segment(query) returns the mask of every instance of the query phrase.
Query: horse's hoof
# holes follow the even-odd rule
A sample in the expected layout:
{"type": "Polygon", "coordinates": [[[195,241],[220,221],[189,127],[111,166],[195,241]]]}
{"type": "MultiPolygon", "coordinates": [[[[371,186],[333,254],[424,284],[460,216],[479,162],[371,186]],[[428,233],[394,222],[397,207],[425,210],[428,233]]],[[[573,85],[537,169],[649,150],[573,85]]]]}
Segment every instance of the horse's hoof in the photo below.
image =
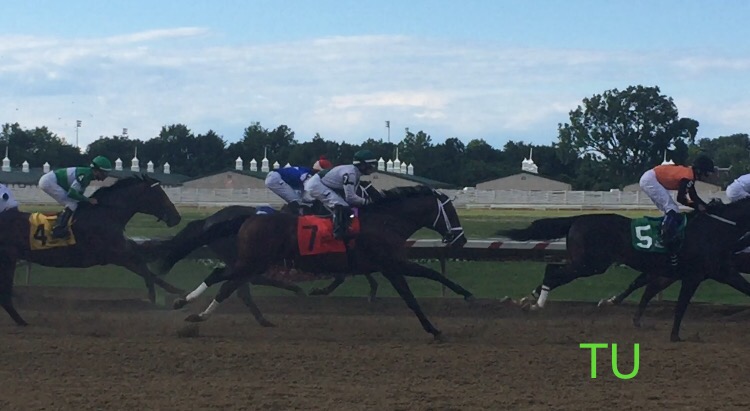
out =
{"type": "Polygon", "coordinates": [[[465,301],[468,302],[472,302],[476,301],[476,296],[475,298],[474,295],[469,295],[464,297],[465,301]]]}
{"type": "Polygon", "coordinates": [[[615,304],[614,303],[612,299],[602,299],[598,302],[597,307],[611,306],[615,304]]]}
{"type": "Polygon", "coordinates": [[[27,321],[22,320],[21,321],[16,323],[16,325],[20,327],[24,327],[29,326],[29,323],[25,322],[27,321]]]}
{"type": "Polygon", "coordinates": [[[444,342],[445,340],[445,339],[441,331],[437,330],[434,330],[432,334],[433,334],[434,340],[436,342],[444,342]]]}
{"type": "Polygon", "coordinates": [[[201,322],[206,320],[201,316],[198,314],[192,314],[185,318],[186,323],[187,322],[201,322]]]}
{"type": "Polygon", "coordinates": [[[641,320],[638,318],[634,318],[632,322],[633,322],[634,327],[639,328],[641,328],[641,320]]]}
{"type": "Polygon", "coordinates": [[[301,290],[296,292],[295,291],[295,295],[298,297],[305,297],[309,296],[303,291],[301,290]]]}
{"type": "Polygon", "coordinates": [[[375,303],[379,301],[379,298],[375,296],[369,296],[368,298],[368,302],[371,303],[375,303]]]}
{"type": "Polygon", "coordinates": [[[680,342],[684,341],[678,336],[680,335],[673,335],[675,334],[671,335],[670,340],[672,342],[680,342]]]}
{"type": "Polygon", "coordinates": [[[173,305],[173,309],[180,309],[184,307],[188,304],[187,300],[184,298],[178,298],[174,300],[173,305]]]}
{"type": "Polygon", "coordinates": [[[313,296],[320,296],[326,294],[320,289],[316,288],[309,291],[308,295],[313,296]]]}
{"type": "Polygon", "coordinates": [[[537,304],[531,304],[529,308],[530,311],[540,311],[544,308],[542,307],[541,307],[537,304]]]}

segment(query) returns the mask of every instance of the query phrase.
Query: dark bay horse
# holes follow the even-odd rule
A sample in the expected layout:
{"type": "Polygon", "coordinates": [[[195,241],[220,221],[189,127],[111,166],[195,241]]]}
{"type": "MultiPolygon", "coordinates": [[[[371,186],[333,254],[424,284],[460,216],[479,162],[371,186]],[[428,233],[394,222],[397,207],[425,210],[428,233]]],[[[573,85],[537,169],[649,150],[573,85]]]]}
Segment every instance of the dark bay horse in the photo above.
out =
{"type": "MultiPolygon", "coordinates": [[[[524,229],[501,231],[497,233],[518,241],[539,240],[548,240],[566,237],[568,263],[564,265],[547,264],[539,298],[542,303],[550,290],[565,284],[575,279],[603,273],[615,262],[624,264],[644,274],[649,278],[670,277],[671,272],[666,254],[636,250],[633,246],[631,227],[631,219],[617,214],[593,214],[570,217],[542,219],[534,221],[530,226],[524,229]]],[[[682,284],[676,308],[671,337],[671,341],[680,341],[679,328],[686,309],[699,284],[705,279],[712,278],[742,279],[745,285],[737,285],[750,292],[750,285],[740,276],[730,275],[735,269],[731,263],[736,242],[750,227],[750,200],[743,200],[730,204],[710,204],[706,213],[689,212],[683,243],[678,254],[680,261],[678,270],[682,284]]]]}
{"type": "MultiPolygon", "coordinates": [[[[83,268],[99,265],[113,264],[124,267],[144,278],[151,302],[155,302],[155,283],[170,293],[180,295],[182,291],[154,275],[147,267],[148,256],[143,254],[144,249],[124,234],[125,227],[130,219],[137,213],[152,215],[165,222],[170,227],[177,225],[181,220],[181,216],[160,185],[159,181],[145,175],[120,179],[110,186],[99,188],[90,196],[98,200],[98,205],[80,204],[72,219],[71,227],[75,244],[49,248],[31,246],[30,233],[30,213],[11,211],[0,213],[0,295],[0,304],[18,325],[27,325],[12,304],[12,292],[15,268],[18,259],[50,267],[72,267],[83,268]]],[[[49,233],[41,228],[33,234],[33,238],[44,244],[49,240],[49,233]]]]}
{"type": "MultiPolygon", "coordinates": [[[[633,322],[636,327],[640,327],[642,317],[649,302],[659,293],[680,279],[675,277],[658,277],[654,278],[643,272],[621,293],[608,299],[603,299],[599,301],[599,306],[608,305],[619,305],[623,301],[631,294],[640,288],[647,286],[641,299],[633,319],[633,322]]],[[[718,273],[709,273],[708,278],[729,286],[750,297],[750,283],[743,277],[741,273],[750,273],[750,253],[744,252],[734,254],[731,260],[731,265],[718,273]]]]}
{"type": "MultiPolygon", "coordinates": [[[[443,241],[447,246],[460,247],[467,242],[455,209],[450,199],[444,194],[424,186],[412,187],[401,187],[384,191],[380,201],[359,209],[360,230],[355,238],[356,244],[345,253],[310,255],[302,256],[298,242],[298,216],[283,213],[260,215],[244,221],[237,236],[238,259],[220,279],[208,279],[186,297],[175,301],[174,308],[180,308],[196,298],[212,283],[223,282],[219,292],[206,310],[199,314],[190,315],[185,321],[204,321],[228,297],[243,284],[263,274],[272,265],[291,260],[298,269],[314,273],[336,273],[360,274],[381,272],[419,319],[425,331],[439,339],[441,333],[427,319],[411,291],[404,276],[422,277],[437,281],[469,300],[473,298],[472,294],[443,276],[438,272],[408,260],[403,243],[421,227],[432,227],[442,235],[443,241]]],[[[239,295],[261,324],[269,325],[255,305],[249,293],[239,295]]]]}
{"type": "MultiPolygon", "coordinates": [[[[240,227],[245,220],[265,210],[250,206],[233,205],[221,209],[206,218],[192,221],[173,237],[165,240],[153,240],[142,243],[145,245],[160,248],[159,257],[154,263],[157,274],[163,275],[170,271],[176,263],[187,256],[198,247],[206,246],[227,266],[214,268],[208,278],[223,278],[226,267],[234,264],[238,255],[236,247],[237,235],[240,227]]],[[[276,279],[271,275],[261,275],[252,279],[252,284],[274,287],[290,291],[303,297],[306,293],[297,285],[276,279]]],[[[374,202],[382,198],[382,194],[370,182],[362,180],[355,190],[359,196],[370,199],[374,202]]],[[[312,212],[317,215],[330,215],[330,211],[318,200],[313,203],[312,212]]],[[[378,285],[370,273],[364,274],[370,285],[370,300],[374,300],[378,285]]],[[[345,281],[345,274],[333,273],[334,282],[323,290],[331,290],[345,281]]],[[[296,212],[286,204],[278,211],[292,213],[296,212]]],[[[317,292],[315,288],[310,294],[315,295],[328,294],[324,292],[317,292]]],[[[243,288],[250,287],[246,283],[243,288]]]]}

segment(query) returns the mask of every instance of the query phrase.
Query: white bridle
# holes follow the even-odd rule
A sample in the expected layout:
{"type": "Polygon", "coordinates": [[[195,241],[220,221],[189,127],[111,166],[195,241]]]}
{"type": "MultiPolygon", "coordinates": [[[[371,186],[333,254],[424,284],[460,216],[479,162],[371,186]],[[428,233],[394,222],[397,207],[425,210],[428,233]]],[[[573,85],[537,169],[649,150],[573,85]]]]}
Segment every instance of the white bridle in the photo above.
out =
{"type": "Polygon", "coordinates": [[[449,219],[445,210],[445,205],[451,201],[449,198],[442,202],[440,201],[439,197],[436,199],[438,211],[435,220],[432,225],[435,230],[437,230],[437,224],[440,219],[441,215],[446,228],[446,233],[443,237],[442,242],[451,245],[457,241],[460,237],[464,236],[464,232],[462,226],[453,227],[449,219]]]}

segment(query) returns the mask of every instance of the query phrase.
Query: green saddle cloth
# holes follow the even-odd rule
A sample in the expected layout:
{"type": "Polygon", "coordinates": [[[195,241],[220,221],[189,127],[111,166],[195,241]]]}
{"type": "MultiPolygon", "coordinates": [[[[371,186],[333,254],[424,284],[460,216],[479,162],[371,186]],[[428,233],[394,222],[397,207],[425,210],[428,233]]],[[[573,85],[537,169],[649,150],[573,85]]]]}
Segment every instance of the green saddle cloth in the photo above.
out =
{"type": "MultiPolygon", "coordinates": [[[[640,251],[660,253],[666,253],[667,251],[662,242],[661,228],[664,217],[654,217],[647,216],[631,220],[631,236],[633,248],[640,251]]],[[[685,230],[687,223],[687,218],[683,215],[681,215],[682,220],[677,231],[677,237],[680,244],[684,240],[685,230]]]]}

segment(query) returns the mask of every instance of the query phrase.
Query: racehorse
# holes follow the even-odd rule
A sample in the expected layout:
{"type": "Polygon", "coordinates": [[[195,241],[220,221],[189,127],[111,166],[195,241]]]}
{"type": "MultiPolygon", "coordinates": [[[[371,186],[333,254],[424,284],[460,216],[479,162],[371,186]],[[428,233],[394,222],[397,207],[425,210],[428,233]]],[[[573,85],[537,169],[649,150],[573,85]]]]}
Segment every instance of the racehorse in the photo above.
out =
{"type": "MultiPolygon", "coordinates": [[[[354,237],[355,244],[347,246],[346,252],[311,255],[301,255],[298,233],[298,216],[282,213],[262,215],[244,220],[237,236],[238,258],[222,279],[210,279],[215,283],[223,281],[221,288],[209,307],[201,313],[188,316],[185,321],[197,322],[206,320],[219,305],[244,283],[266,272],[271,265],[289,261],[302,270],[314,273],[329,273],[333,272],[355,274],[382,272],[419,320],[424,330],[439,340],[441,332],[433,326],[423,313],[404,276],[422,277],[438,281],[470,301],[473,295],[435,271],[408,260],[403,242],[421,227],[432,227],[442,235],[444,244],[453,247],[461,247],[467,242],[455,209],[450,199],[444,194],[426,186],[411,187],[400,187],[383,192],[383,199],[359,209],[359,233],[354,237]]],[[[207,280],[186,297],[175,300],[174,309],[180,308],[196,298],[211,284],[207,280]]],[[[262,324],[271,325],[262,316],[249,294],[239,296],[262,324]]]]}
{"type": "Polygon", "coordinates": [[[98,201],[97,206],[81,202],[73,217],[70,228],[74,244],[49,247],[53,242],[43,224],[32,230],[31,218],[40,214],[11,211],[0,213],[0,282],[0,304],[18,325],[28,325],[13,307],[12,296],[14,274],[17,261],[21,260],[51,267],[71,267],[84,268],[96,265],[115,264],[126,268],[144,278],[151,302],[155,302],[155,283],[170,293],[180,295],[182,291],[154,275],[146,266],[147,256],[143,254],[144,249],[124,235],[125,226],[137,212],[157,217],[158,221],[164,220],[169,228],[176,225],[181,221],[181,216],[160,185],[159,181],[144,175],[120,179],[110,186],[99,188],[90,196],[98,201]],[[36,246],[32,247],[32,241],[36,241],[36,246]]]}
{"type": "MultiPolygon", "coordinates": [[[[641,323],[641,319],[649,302],[660,292],[668,287],[680,279],[673,277],[662,277],[652,278],[647,273],[642,273],[621,293],[608,299],[603,299],[599,301],[599,306],[608,305],[618,305],[639,288],[647,286],[641,299],[633,319],[633,322],[636,327],[640,327],[641,323]]],[[[740,273],[750,273],[750,253],[744,252],[739,253],[735,253],[732,258],[732,266],[728,269],[719,272],[718,276],[709,274],[709,278],[718,282],[725,284],[750,297],[750,283],[740,273]]]]}
{"type": "MultiPolygon", "coordinates": [[[[158,248],[162,251],[154,254],[161,256],[155,263],[157,274],[163,275],[170,271],[177,262],[184,258],[197,248],[206,245],[227,266],[231,266],[237,259],[236,236],[242,223],[248,218],[263,213],[276,211],[248,206],[232,205],[221,209],[206,218],[192,221],[173,237],[167,240],[152,240],[141,244],[158,248]],[[233,220],[231,224],[216,225],[233,220]]],[[[252,284],[270,286],[290,291],[303,297],[306,293],[297,285],[275,278],[270,275],[261,275],[252,279],[252,284]]],[[[357,195],[375,202],[382,198],[382,194],[368,181],[361,180],[356,189],[357,195]]],[[[345,281],[345,274],[333,273],[335,278],[332,284],[325,288],[328,292],[313,289],[310,295],[319,295],[326,294],[345,281]]],[[[331,215],[330,211],[319,201],[315,200],[311,211],[316,215],[331,215]]],[[[364,274],[370,285],[370,301],[374,300],[378,285],[370,273],[364,274]]],[[[207,278],[223,278],[226,267],[216,267],[207,278]]],[[[279,210],[283,212],[295,212],[286,204],[279,210]]],[[[249,284],[243,284],[241,288],[248,288],[249,284]]],[[[242,295],[250,292],[242,289],[242,295]]]]}
{"type": "MultiPolygon", "coordinates": [[[[568,261],[565,265],[547,264],[539,299],[542,304],[549,291],[580,277],[586,277],[603,273],[615,262],[621,263],[647,275],[648,278],[669,277],[671,272],[666,254],[636,250],[633,245],[631,219],[617,214],[592,214],[570,217],[541,219],[535,221],[526,229],[504,230],[497,233],[518,241],[548,240],[566,237],[568,261]]],[[[678,268],[682,285],[676,306],[672,331],[670,337],[672,341],[680,341],[679,330],[682,319],[689,303],[700,283],[707,278],[732,277],[729,273],[735,270],[731,263],[733,251],[737,241],[750,227],[750,200],[742,200],[729,204],[709,204],[705,213],[687,212],[687,223],[681,248],[678,254],[680,261],[678,268]]]]}

